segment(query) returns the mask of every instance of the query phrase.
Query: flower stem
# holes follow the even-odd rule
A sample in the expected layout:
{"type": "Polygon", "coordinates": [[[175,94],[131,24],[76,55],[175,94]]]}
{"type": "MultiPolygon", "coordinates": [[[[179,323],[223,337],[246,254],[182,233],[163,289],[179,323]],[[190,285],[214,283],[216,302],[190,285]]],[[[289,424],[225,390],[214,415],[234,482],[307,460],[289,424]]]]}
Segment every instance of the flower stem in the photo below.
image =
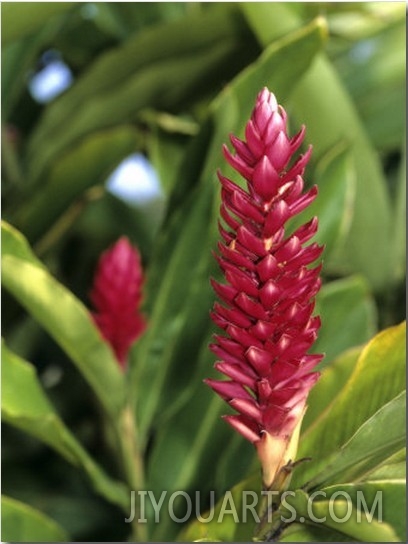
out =
{"type": "MultiPolygon", "coordinates": [[[[121,414],[119,426],[119,441],[124,469],[129,486],[131,491],[138,491],[144,489],[144,469],[142,456],[139,448],[137,444],[137,436],[135,419],[130,402],[128,403],[121,414]]],[[[134,541],[140,542],[147,541],[147,529],[146,525],[137,521],[139,517],[137,512],[139,508],[138,500],[136,500],[136,512],[132,523],[132,537],[134,541]]]]}

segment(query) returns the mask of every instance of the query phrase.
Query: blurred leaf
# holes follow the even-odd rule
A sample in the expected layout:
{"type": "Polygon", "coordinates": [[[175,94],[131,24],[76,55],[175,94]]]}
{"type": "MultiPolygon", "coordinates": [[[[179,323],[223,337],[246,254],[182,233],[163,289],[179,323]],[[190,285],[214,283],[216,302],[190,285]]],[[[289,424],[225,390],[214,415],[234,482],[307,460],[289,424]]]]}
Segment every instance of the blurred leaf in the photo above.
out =
{"type": "Polygon", "coordinates": [[[59,526],[56,522],[31,506],[6,496],[2,495],[1,500],[2,540],[6,542],[65,542],[69,541],[69,537],[63,528],[59,526]]]}
{"type": "MultiPolygon", "coordinates": [[[[186,322],[186,313],[198,308],[192,303],[192,296],[201,298],[206,291],[203,287],[204,277],[207,277],[208,258],[201,250],[201,243],[205,248],[208,235],[208,217],[212,197],[209,187],[205,192],[201,192],[200,197],[188,202],[188,209],[184,207],[183,228],[180,237],[172,247],[171,261],[166,269],[162,271],[162,284],[154,286],[157,302],[150,314],[148,329],[135,347],[135,353],[133,357],[137,362],[137,374],[134,385],[138,392],[137,398],[141,437],[144,436],[157,409],[157,405],[167,387],[168,374],[174,351],[182,342],[186,351],[187,339],[181,331],[186,322]]],[[[194,317],[202,323],[201,327],[194,326],[191,330],[194,334],[200,333],[208,318],[197,310],[194,317]]],[[[199,345],[191,344],[192,350],[198,349],[199,345]]],[[[179,362],[185,364],[186,354],[179,362]]]]}
{"type": "Polygon", "coordinates": [[[178,107],[186,108],[186,102],[191,95],[199,96],[218,86],[220,78],[225,81],[255,56],[258,50],[251,34],[235,7],[186,17],[178,21],[156,25],[145,30],[132,37],[121,46],[102,55],[67,92],[48,107],[29,144],[28,155],[30,178],[38,181],[53,161],[68,147],[91,132],[135,119],[143,108],[153,107],[172,110],[178,107]]]}
{"type": "Polygon", "coordinates": [[[328,465],[307,484],[309,489],[333,484],[337,481],[348,481],[359,480],[368,471],[379,465],[385,459],[403,447],[405,443],[405,417],[406,407],[405,390],[399,395],[383,406],[361,426],[348,442],[343,445],[340,450],[332,455],[329,461],[325,460],[328,465]]]}
{"type": "Polygon", "coordinates": [[[325,245],[324,258],[325,273],[330,272],[330,257],[344,241],[349,230],[353,213],[353,206],[355,190],[355,179],[351,153],[345,146],[340,144],[332,149],[319,160],[312,182],[317,184],[319,189],[318,197],[310,206],[290,224],[293,229],[315,216],[319,218],[319,228],[314,241],[325,245]]]}
{"type": "Polygon", "coordinates": [[[1,81],[3,122],[8,120],[11,112],[26,88],[27,82],[27,75],[30,69],[33,70],[40,48],[43,47],[44,42],[50,38],[51,32],[48,24],[34,35],[8,44],[2,48],[1,56],[2,62],[2,76],[1,81]]]}
{"type": "Polygon", "coordinates": [[[109,174],[126,155],[130,154],[140,143],[140,135],[132,126],[122,126],[116,128],[95,133],[81,141],[56,162],[43,183],[41,191],[37,191],[32,198],[19,208],[15,222],[30,240],[37,240],[63,213],[72,202],[81,198],[86,190],[94,185],[104,182],[109,174]]]}
{"type": "Polygon", "coordinates": [[[27,241],[23,235],[6,222],[2,222],[2,230],[1,235],[2,245],[4,249],[4,253],[12,253],[15,257],[33,264],[34,265],[45,269],[45,267],[32,251],[27,241]]]}
{"type": "Polygon", "coordinates": [[[37,378],[34,367],[13,353],[2,342],[2,380],[3,384],[2,399],[2,418],[7,422],[35,436],[49,445],[71,463],[76,463],[76,457],[70,446],[71,436],[67,441],[68,432],[54,410],[48,399],[45,395],[37,378]]]}
{"type": "Polygon", "coordinates": [[[178,182],[177,175],[179,169],[185,152],[186,145],[191,137],[196,134],[199,128],[197,124],[175,116],[160,112],[146,112],[143,118],[151,127],[152,133],[150,137],[148,146],[149,152],[149,157],[158,174],[163,188],[166,194],[169,194],[174,184],[178,182]]]}
{"type": "Polygon", "coordinates": [[[339,394],[349,378],[354,369],[363,348],[357,347],[348,350],[341,354],[323,369],[320,379],[310,392],[308,399],[308,407],[302,425],[302,432],[304,432],[335,399],[339,394]]]}
{"type": "Polygon", "coordinates": [[[406,188],[406,142],[404,141],[402,148],[400,168],[398,175],[398,182],[395,200],[394,201],[394,221],[393,244],[393,275],[396,281],[404,280],[406,273],[406,188]]]}
{"type": "Polygon", "coordinates": [[[85,471],[96,490],[108,500],[126,509],[128,502],[128,497],[124,486],[110,479],[92,459],[66,427],[55,411],[45,394],[36,376],[34,367],[13,353],[2,343],[2,420],[34,436],[54,449],[69,462],[85,471]]]}
{"type": "Polygon", "coordinates": [[[167,20],[171,21],[185,15],[189,10],[189,6],[182,2],[168,2],[164,3],[148,2],[138,2],[137,4],[121,2],[115,3],[107,2],[98,4],[98,10],[95,16],[95,21],[100,28],[104,31],[123,38],[141,29],[147,25],[167,20]]]}
{"type": "Polygon", "coordinates": [[[343,9],[338,9],[337,5],[328,14],[330,25],[330,30],[335,36],[339,36],[348,42],[352,42],[372,37],[405,17],[405,7],[402,2],[395,2],[393,3],[348,3],[342,6],[343,9]]]}
{"type": "Polygon", "coordinates": [[[26,309],[47,331],[66,352],[89,383],[105,409],[112,417],[116,417],[122,407],[124,399],[124,380],[118,364],[111,350],[101,337],[99,332],[94,325],[87,309],[64,287],[55,280],[27,249],[27,245],[23,238],[13,227],[3,222],[2,227],[3,238],[2,249],[2,283],[26,309]]]}
{"type": "Polygon", "coordinates": [[[102,197],[90,201],[74,226],[73,232],[84,237],[84,252],[92,244],[92,266],[97,258],[104,249],[115,240],[124,235],[136,243],[143,257],[143,261],[149,261],[150,255],[153,249],[155,236],[162,216],[162,201],[158,199],[142,205],[131,205],[105,190],[102,197]]]}
{"type": "MultiPolygon", "coordinates": [[[[308,140],[313,143],[317,159],[339,141],[347,142],[352,152],[356,171],[356,190],[354,212],[351,228],[342,252],[337,258],[336,263],[343,269],[343,273],[357,272],[365,275],[376,290],[383,288],[388,283],[389,273],[389,249],[391,210],[386,185],[379,160],[371,146],[368,136],[365,132],[352,101],[332,65],[325,56],[320,55],[304,78],[300,80],[291,97],[292,108],[296,118],[307,126],[308,140]],[[368,194],[370,204],[366,205],[368,194]]],[[[286,3],[242,3],[242,9],[261,42],[266,45],[279,35],[297,28],[301,22],[294,12],[286,3]]]]}
{"type": "Polygon", "coordinates": [[[399,147],[404,134],[405,125],[402,113],[405,109],[405,73],[406,69],[405,54],[406,22],[404,9],[398,19],[394,20],[378,33],[366,40],[357,42],[339,58],[334,61],[341,76],[354,101],[364,123],[368,134],[374,145],[382,151],[399,147]]]}
{"type": "Polygon", "coordinates": [[[352,276],[344,279],[330,282],[324,285],[317,297],[316,314],[321,315],[322,325],[318,337],[313,347],[315,353],[325,353],[325,358],[321,364],[320,368],[324,367],[345,350],[351,347],[367,342],[376,333],[376,307],[368,286],[364,278],[356,276],[352,276]],[[338,325],[342,323],[348,323],[343,327],[338,325]]]}
{"type": "Polygon", "coordinates": [[[362,498],[370,511],[378,498],[378,507],[381,513],[381,520],[393,528],[402,543],[406,541],[406,522],[405,518],[406,506],[406,486],[405,475],[401,475],[399,479],[394,478],[377,481],[366,480],[366,481],[353,484],[337,484],[323,489],[329,499],[334,493],[339,492],[346,493],[357,508],[362,498]]]}
{"type": "Polygon", "coordinates": [[[404,389],[405,377],[405,322],[400,325],[389,328],[375,336],[363,349],[352,373],[338,396],[323,410],[321,414],[305,432],[302,436],[299,447],[298,457],[312,456],[312,461],[298,467],[294,474],[294,485],[300,485],[312,477],[326,465],[328,457],[335,452],[353,436],[362,424],[368,420],[383,406],[390,401],[404,389]]]}
{"type": "Polygon", "coordinates": [[[310,525],[298,523],[295,522],[286,529],[278,540],[280,542],[355,542],[355,539],[339,532],[321,525],[310,525]]]}
{"type": "Polygon", "coordinates": [[[370,482],[385,480],[388,481],[396,481],[405,480],[406,474],[406,448],[405,446],[385,460],[386,461],[366,475],[363,480],[370,482]]]}
{"type": "Polygon", "coordinates": [[[1,8],[2,30],[2,43],[8,42],[14,40],[32,32],[46,23],[50,18],[65,12],[75,5],[75,2],[38,2],[34,3],[30,2],[11,3],[7,2],[2,4],[1,8]]]}
{"type": "MultiPolygon", "coordinates": [[[[258,469],[259,463],[255,448],[238,433],[231,433],[231,437],[229,441],[225,440],[223,443],[223,447],[219,454],[215,468],[215,487],[216,491],[222,493],[232,485],[241,479],[243,475],[250,473],[255,465],[258,469]]],[[[224,404],[221,411],[224,412],[228,410],[224,404]]]]}

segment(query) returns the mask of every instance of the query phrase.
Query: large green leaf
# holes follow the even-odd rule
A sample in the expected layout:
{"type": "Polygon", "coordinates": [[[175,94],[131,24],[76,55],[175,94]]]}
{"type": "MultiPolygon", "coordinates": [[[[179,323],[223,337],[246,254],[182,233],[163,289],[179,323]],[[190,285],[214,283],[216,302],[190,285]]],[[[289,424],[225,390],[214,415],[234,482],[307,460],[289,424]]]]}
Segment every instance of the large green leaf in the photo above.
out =
{"type": "Polygon", "coordinates": [[[2,105],[3,121],[9,118],[10,113],[20,97],[26,89],[27,79],[27,74],[34,65],[39,53],[39,49],[44,46],[44,42],[49,41],[55,31],[54,25],[47,24],[38,32],[33,35],[27,36],[23,39],[9,43],[2,47],[1,55],[2,63],[2,78],[1,82],[2,96],[2,105]]]}
{"type": "Polygon", "coordinates": [[[10,351],[6,346],[2,343],[2,395],[1,400],[2,420],[41,440],[60,454],[69,462],[85,471],[95,489],[108,500],[126,509],[128,502],[128,498],[125,486],[109,478],[88,454],[66,427],[47,398],[35,373],[34,367],[10,351]]]}
{"type": "Polygon", "coordinates": [[[302,425],[302,433],[306,430],[334,400],[340,393],[353,371],[363,348],[361,347],[355,347],[344,352],[323,369],[321,376],[318,382],[312,389],[308,398],[308,407],[302,425]]]}
{"type": "Polygon", "coordinates": [[[149,158],[156,170],[161,182],[162,187],[165,193],[169,195],[173,188],[174,184],[178,182],[177,176],[180,165],[184,155],[186,146],[189,139],[199,131],[199,124],[172,115],[160,112],[146,112],[143,119],[151,126],[152,131],[149,143],[149,158]]]}
{"type": "Polygon", "coordinates": [[[379,481],[369,479],[362,482],[351,484],[339,484],[323,489],[327,498],[331,498],[333,494],[339,492],[346,493],[357,507],[360,503],[360,510],[364,510],[364,504],[370,512],[375,505],[381,509],[379,513],[382,520],[390,525],[394,530],[402,542],[406,542],[406,522],[405,518],[406,506],[406,482],[405,475],[401,474],[400,478],[393,478],[383,479],[379,481]]]}
{"type": "MultiPolygon", "coordinates": [[[[193,362],[199,349],[200,336],[206,326],[207,317],[200,309],[209,292],[208,279],[208,258],[202,250],[202,243],[205,248],[208,235],[208,217],[211,207],[212,196],[209,186],[206,191],[201,193],[200,197],[186,203],[182,210],[185,214],[183,218],[184,227],[172,251],[171,259],[166,269],[162,269],[162,284],[155,287],[156,303],[150,315],[149,326],[145,334],[135,347],[134,356],[137,366],[134,378],[134,385],[138,392],[137,399],[140,422],[139,427],[142,441],[156,412],[161,398],[168,389],[169,371],[173,362],[184,366],[188,357],[191,362],[185,370],[187,373],[194,370],[193,362]],[[195,337],[195,342],[190,344],[185,328],[195,337]],[[185,354],[178,357],[178,362],[172,357],[181,350],[185,354]],[[188,322],[185,317],[193,312],[193,321],[188,322]],[[189,345],[189,355],[186,353],[189,345]]],[[[183,387],[182,373],[177,381],[178,387],[183,387]]]]}
{"type": "Polygon", "coordinates": [[[286,529],[280,537],[278,542],[351,542],[355,542],[355,539],[333,529],[330,529],[324,526],[313,525],[305,523],[301,523],[295,522],[286,529]]]}
{"type": "Polygon", "coordinates": [[[323,485],[329,485],[339,481],[351,481],[361,478],[367,471],[372,469],[391,455],[401,449],[405,443],[405,390],[401,394],[383,406],[360,427],[347,443],[342,446],[340,450],[332,455],[326,467],[309,482],[308,487],[313,488],[323,485]]]}
{"type": "Polygon", "coordinates": [[[406,32],[405,9],[400,9],[399,16],[394,18],[381,30],[363,41],[357,41],[334,61],[343,80],[354,101],[364,123],[368,134],[374,145],[382,151],[395,149],[399,147],[403,138],[405,126],[402,113],[405,107],[405,44],[406,32]]]}
{"type": "Polygon", "coordinates": [[[24,503],[3,495],[2,494],[1,501],[2,541],[7,542],[67,542],[70,540],[65,530],[61,527],[53,520],[38,510],[24,503]]]}
{"type": "Polygon", "coordinates": [[[123,406],[125,389],[123,376],[112,351],[104,341],[95,326],[87,309],[64,287],[47,272],[30,251],[24,239],[13,227],[3,222],[2,227],[2,282],[6,288],[48,332],[69,356],[89,383],[102,404],[110,415],[115,418],[123,406]]]}
{"type": "Polygon", "coordinates": [[[343,242],[349,230],[353,213],[353,209],[355,190],[355,174],[350,151],[345,145],[341,143],[330,149],[318,162],[312,181],[318,185],[319,189],[318,197],[305,211],[291,220],[288,226],[291,232],[315,216],[318,217],[319,223],[318,231],[315,237],[315,241],[325,246],[324,255],[324,269],[327,274],[331,272],[330,262],[332,253],[335,253],[343,242]]]}
{"type": "Polygon", "coordinates": [[[392,252],[393,258],[393,264],[392,268],[394,277],[396,281],[403,281],[406,274],[406,188],[406,142],[405,138],[402,147],[400,168],[398,173],[397,188],[394,204],[394,216],[392,252]]]}
{"type": "Polygon", "coordinates": [[[329,364],[337,356],[348,348],[365,343],[376,333],[376,307],[367,283],[364,277],[352,276],[347,278],[330,282],[324,285],[317,297],[316,312],[321,316],[322,324],[317,340],[312,350],[317,353],[325,352],[325,358],[320,368],[329,364]],[[347,326],[339,327],[339,323],[347,323],[347,326]]]}
{"type": "Polygon", "coordinates": [[[315,420],[302,436],[297,457],[312,456],[312,462],[301,465],[294,474],[294,485],[300,485],[311,478],[327,464],[328,458],[350,439],[356,431],[382,407],[397,396],[404,389],[405,379],[405,323],[382,331],[369,342],[362,351],[353,371],[342,390],[315,420]]]}
{"type": "Polygon", "coordinates": [[[325,245],[324,257],[326,274],[330,265],[330,255],[336,250],[337,246],[342,244],[349,231],[352,217],[356,183],[350,150],[339,144],[327,153],[318,163],[315,174],[314,181],[319,186],[319,196],[308,209],[308,214],[319,217],[319,229],[316,235],[316,241],[325,245]]]}
{"type": "MultiPolygon", "coordinates": [[[[389,274],[389,248],[391,211],[389,196],[379,160],[373,149],[361,123],[353,103],[332,65],[324,55],[320,55],[306,75],[295,88],[290,101],[297,119],[307,126],[308,141],[314,144],[315,157],[319,157],[339,141],[344,141],[348,143],[352,152],[356,171],[356,190],[354,212],[349,234],[342,251],[337,260],[339,267],[344,267],[344,272],[359,272],[364,274],[377,290],[387,285],[389,274]],[[369,194],[370,205],[366,205],[369,194]]],[[[262,44],[267,45],[279,35],[299,27],[300,19],[288,3],[242,3],[242,8],[262,44]]]]}

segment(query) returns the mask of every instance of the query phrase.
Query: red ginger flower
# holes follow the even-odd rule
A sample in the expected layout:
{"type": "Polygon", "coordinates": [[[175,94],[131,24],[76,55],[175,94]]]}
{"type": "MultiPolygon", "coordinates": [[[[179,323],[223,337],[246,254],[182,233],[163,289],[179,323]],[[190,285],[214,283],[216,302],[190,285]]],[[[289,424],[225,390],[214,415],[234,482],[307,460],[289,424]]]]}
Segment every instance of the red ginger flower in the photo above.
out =
{"type": "Polygon", "coordinates": [[[93,286],[90,294],[90,298],[97,312],[92,314],[95,322],[104,338],[111,346],[122,368],[126,366],[128,353],[132,344],[143,332],[145,328],[145,320],[139,312],[141,297],[141,290],[143,279],[140,256],[138,250],[132,246],[126,237],[121,237],[113,246],[102,254],[99,260],[94,278],[93,286]]]}
{"type": "Polygon", "coordinates": [[[285,223],[306,208],[318,194],[316,186],[304,193],[302,175],[311,153],[311,147],[293,163],[289,164],[304,138],[304,127],[292,138],[287,137],[286,112],[277,102],[274,95],[265,88],[258,95],[254,110],[245,130],[246,142],[230,135],[235,152],[233,156],[225,145],[223,149],[226,160],[247,182],[247,192],[218,172],[222,190],[221,216],[227,228],[218,226],[224,242],[218,243],[219,253],[216,257],[228,283],[220,284],[212,280],[213,289],[224,304],[215,303],[211,317],[215,323],[225,331],[226,336],[216,335],[216,342],[209,347],[220,359],[214,367],[230,379],[226,381],[204,380],[239,414],[223,416],[233,427],[256,446],[262,465],[265,488],[279,487],[280,469],[292,461],[296,453],[300,426],[306,407],[308,393],[320,375],[312,370],[321,360],[323,356],[307,354],[316,338],[320,323],[319,317],[313,317],[314,298],[320,287],[320,265],[313,268],[309,266],[320,256],[323,248],[314,243],[305,245],[317,231],[317,217],[287,236],[285,232],[285,223]]]}

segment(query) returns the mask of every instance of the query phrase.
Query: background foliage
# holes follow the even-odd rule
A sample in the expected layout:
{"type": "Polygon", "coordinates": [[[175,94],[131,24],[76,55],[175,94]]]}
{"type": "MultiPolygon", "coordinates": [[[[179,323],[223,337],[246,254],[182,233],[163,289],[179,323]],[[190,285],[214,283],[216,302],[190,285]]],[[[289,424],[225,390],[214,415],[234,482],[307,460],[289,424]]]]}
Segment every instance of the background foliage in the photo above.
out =
{"type": "MultiPolygon", "coordinates": [[[[298,468],[294,486],[310,481],[302,494],[318,490],[383,490],[389,502],[383,524],[324,526],[294,524],[280,536],[282,541],[404,541],[403,391],[405,382],[402,327],[405,268],[405,3],[76,3],[2,3],[2,164],[4,225],[2,235],[3,321],[2,373],[3,457],[3,540],[61,540],[104,541],[132,538],[123,518],[133,481],[122,464],[125,432],[124,405],[130,403],[145,468],[143,486],[159,495],[161,490],[201,490],[201,512],[208,506],[208,492],[216,489],[217,497],[253,473],[256,466],[251,445],[235,434],[219,418],[226,408],[201,381],[212,373],[213,356],[206,348],[214,329],[207,315],[214,301],[208,278],[219,273],[210,252],[216,245],[219,196],[216,169],[232,174],[222,161],[221,146],[231,132],[240,134],[259,90],[268,85],[288,111],[293,134],[302,123],[307,124],[307,144],[313,143],[313,157],[306,178],[319,186],[319,197],[307,214],[320,216],[319,241],[325,244],[324,284],[317,301],[323,324],[315,350],[326,353],[322,378],[311,394],[299,455],[312,455],[313,461],[298,468]],[[148,330],[132,351],[129,373],[122,376],[113,355],[93,326],[86,308],[93,271],[100,252],[124,233],[140,248],[147,277],[143,310],[149,321],[148,330]],[[149,158],[159,176],[162,194],[149,202],[130,203],[107,190],[106,179],[124,158],[137,151],[149,158]],[[42,105],[31,96],[29,83],[50,51],[70,67],[73,83],[62,95],[42,105]]],[[[181,539],[247,540],[253,528],[226,524],[219,526],[194,524],[182,530],[181,539]]],[[[152,540],[173,540],[182,528],[163,515],[161,525],[150,524],[146,536],[152,540]]],[[[245,484],[257,489],[257,475],[245,484]]],[[[303,494],[296,497],[301,514],[303,494]]]]}

